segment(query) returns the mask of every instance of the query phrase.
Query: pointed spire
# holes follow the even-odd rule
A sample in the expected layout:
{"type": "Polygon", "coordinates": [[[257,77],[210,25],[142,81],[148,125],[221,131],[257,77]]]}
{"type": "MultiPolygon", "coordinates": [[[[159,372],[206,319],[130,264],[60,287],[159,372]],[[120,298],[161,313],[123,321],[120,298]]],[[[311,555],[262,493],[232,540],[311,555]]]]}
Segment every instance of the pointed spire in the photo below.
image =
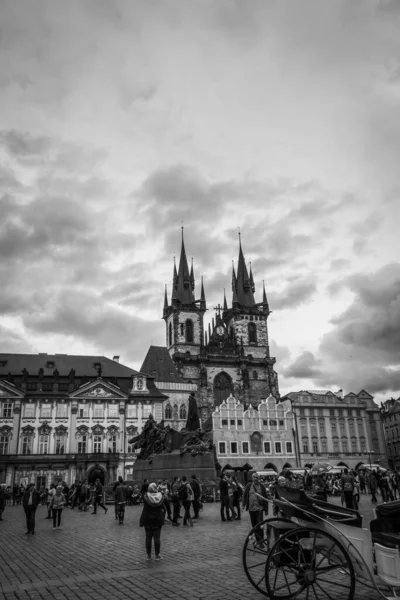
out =
{"type": "Polygon", "coordinates": [[[203,280],[203,276],[201,276],[201,292],[200,309],[202,310],[206,310],[206,302],[204,289],[203,280]]]}
{"type": "Polygon", "coordinates": [[[263,280],[263,307],[264,311],[265,311],[269,312],[269,306],[265,289],[265,283],[263,280]]]}
{"type": "Polygon", "coordinates": [[[253,294],[255,291],[255,286],[252,272],[251,261],[250,264],[250,283],[253,294]]]}
{"type": "Polygon", "coordinates": [[[192,256],[191,263],[190,277],[191,287],[192,285],[192,290],[196,289],[195,288],[194,270],[193,267],[193,258],[192,256]]]}
{"type": "Polygon", "coordinates": [[[240,306],[246,307],[250,307],[255,306],[255,302],[252,289],[251,282],[246,266],[242,249],[240,235],[239,236],[239,256],[236,283],[237,301],[240,306]]]}
{"type": "MultiPolygon", "coordinates": [[[[181,251],[178,274],[177,277],[177,282],[176,299],[183,304],[189,305],[194,303],[194,298],[193,291],[191,283],[191,275],[189,272],[184,242],[183,233],[183,226],[182,228],[182,240],[181,251]]],[[[193,285],[194,283],[194,277],[193,279],[193,285]]]]}
{"type": "Polygon", "coordinates": [[[228,309],[226,297],[226,293],[224,288],[224,296],[223,311],[227,311],[228,309]]]}
{"type": "Polygon", "coordinates": [[[165,296],[164,300],[163,315],[165,317],[167,313],[168,309],[168,303],[167,288],[167,284],[165,284],[165,296]]]}
{"type": "Polygon", "coordinates": [[[176,260],[174,255],[174,267],[173,272],[172,289],[171,304],[176,299],[177,281],[178,277],[176,265],[176,260]]]}
{"type": "Polygon", "coordinates": [[[236,289],[237,283],[236,275],[234,265],[234,263],[232,259],[232,291],[234,291],[236,289]]]}

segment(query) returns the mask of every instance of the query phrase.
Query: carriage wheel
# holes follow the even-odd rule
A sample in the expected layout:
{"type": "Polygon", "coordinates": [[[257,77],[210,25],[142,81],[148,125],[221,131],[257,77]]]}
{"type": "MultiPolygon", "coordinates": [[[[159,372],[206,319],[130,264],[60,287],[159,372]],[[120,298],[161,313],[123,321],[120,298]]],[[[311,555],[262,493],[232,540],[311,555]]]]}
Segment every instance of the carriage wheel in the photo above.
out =
{"type": "Polygon", "coordinates": [[[354,571],[349,554],[338,540],[326,532],[310,527],[301,527],[283,534],[274,545],[268,555],[265,567],[265,579],[268,596],[273,600],[283,600],[293,598],[297,600],[352,600],[355,587],[355,578],[354,571]]]}
{"type": "Polygon", "coordinates": [[[278,522],[291,523],[287,519],[271,517],[266,519],[254,527],[249,533],[246,538],[243,548],[242,556],[243,564],[246,575],[253,586],[263,595],[268,596],[266,591],[265,572],[265,566],[268,555],[275,541],[270,536],[266,535],[266,528],[267,524],[272,524],[278,522]]]}

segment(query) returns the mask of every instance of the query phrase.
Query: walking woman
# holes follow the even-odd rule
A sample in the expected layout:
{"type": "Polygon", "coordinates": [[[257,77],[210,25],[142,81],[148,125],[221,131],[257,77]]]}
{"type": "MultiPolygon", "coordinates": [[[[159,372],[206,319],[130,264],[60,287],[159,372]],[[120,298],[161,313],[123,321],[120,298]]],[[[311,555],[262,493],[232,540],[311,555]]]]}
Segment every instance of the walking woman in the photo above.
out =
{"type": "Polygon", "coordinates": [[[150,483],[148,487],[147,491],[143,496],[144,504],[142,513],[140,519],[140,527],[144,527],[146,535],[145,542],[145,546],[148,560],[151,560],[152,542],[154,538],[155,559],[159,561],[162,557],[160,555],[160,547],[161,529],[164,524],[163,498],[163,494],[157,491],[157,485],[154,483],[150,483]]]}
{"type": "Polygon", "coordinates": [[[53,530],[57,528],[60,529],[62,511],[64,507],[66,500],[65,496],[63,493],[63,488],[61,484],[56,487],[56,491],[51,500],[50,507],[52,509],[53,519],[53,530]]]}

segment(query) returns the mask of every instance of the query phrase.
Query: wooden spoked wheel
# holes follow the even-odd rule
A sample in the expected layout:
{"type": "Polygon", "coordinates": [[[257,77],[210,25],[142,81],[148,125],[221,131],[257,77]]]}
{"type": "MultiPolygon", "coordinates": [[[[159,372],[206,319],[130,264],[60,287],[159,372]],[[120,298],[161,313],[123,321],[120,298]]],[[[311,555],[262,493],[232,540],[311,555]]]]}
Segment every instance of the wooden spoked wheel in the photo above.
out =
{"type": "Polygon", "coordinates": [[[273,600],[353,600],[355,586],[355,578],[353,566],[349,555],[341,543],[328,533],[312,527],[301,527],[283,533],[275,543],[268,553],[265,568],[266,595],[273,600]]]}
{"type": "Polygon", "coordinates": [[[251,530],[247,536],[244,544],[242,554],[243,564],[246,575],[253,586],[263,595],[268,596],[265,579],[266,571],[266,562],[269,553],[277,538],[273,535],[274,526],[279,527],[291,526],[291,522],[285,519],[272,517],[266,519],[251,530]]]}

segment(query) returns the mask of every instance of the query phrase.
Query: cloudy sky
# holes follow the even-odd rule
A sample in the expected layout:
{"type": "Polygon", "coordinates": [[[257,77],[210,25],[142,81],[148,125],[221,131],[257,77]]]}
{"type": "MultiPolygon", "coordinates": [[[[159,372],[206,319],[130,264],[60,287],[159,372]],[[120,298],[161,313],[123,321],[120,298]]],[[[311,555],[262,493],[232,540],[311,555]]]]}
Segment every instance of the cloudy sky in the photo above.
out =
{"type": "Polygon", "coordinates": [[[2,351],[120,355],[123,363],[139,369],[150,344],[164,345],[164,323],[161,319],[165,282],[170,294],[174,253],[179,257],[181,226],[184,222],[187,256],[193,256],[197,290],[203,273],[209,320],[226,287],[229,305],[231,298],[231,262],[238,257],[238,227],[247,261],[251,261],[259,302],[264,279],[272,311],[269,321],[272,354],[276,356],[281,393],[302,389],[327,388],[358,392],[364,387],[379,400],[400,394],[400,318],[399,209],[400,173],[400,3],[396,0],[252,0],[0,0],[0,335],[2,351]]]}

